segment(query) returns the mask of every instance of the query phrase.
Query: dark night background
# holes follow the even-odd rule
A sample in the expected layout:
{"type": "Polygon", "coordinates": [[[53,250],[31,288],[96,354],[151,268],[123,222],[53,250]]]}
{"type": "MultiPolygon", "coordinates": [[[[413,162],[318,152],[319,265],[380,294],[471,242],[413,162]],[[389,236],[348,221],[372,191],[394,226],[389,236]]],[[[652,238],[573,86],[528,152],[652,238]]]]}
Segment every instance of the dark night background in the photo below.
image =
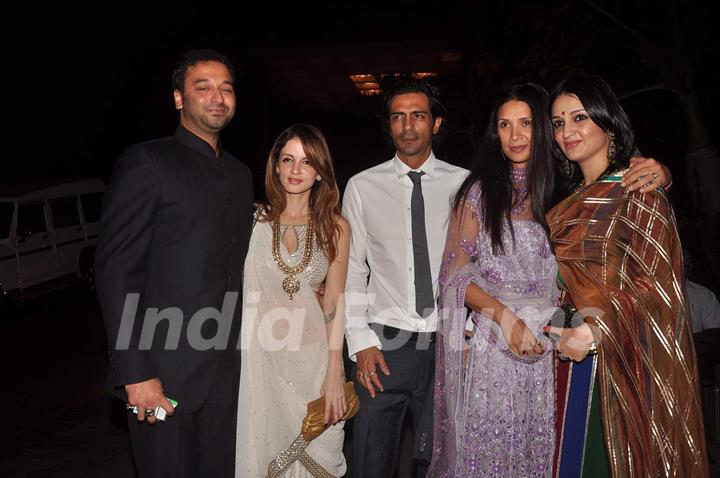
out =
{"type": "Polygon", "coordinates": [[[172,134],[177,122],[169,84],[171,66],[180,52],[193,48],[215,48],[227,54],[238,66],[238,113],[223,135],[224,146],[252,167],[260,195],[265,157],[275,135],[295,121],[317,124],[327,135],[335,159],[341,188],[352,174],[389,158],[393,154],[378,122],[378,97],[361,97],[347,75],[358,73],[436,72],[450,112],[445,132],[448,139],[438,155],[453,163],[469,167],[473,140],[481,135],[492,99],[506,83],[532,80],[550,89],[556,81],[574,70],[602,74],[616,90],[633,120],[643,153],[670,165],[676,180],[671,194],[680,212],[691,207],[685,197],[684,158],[689,139],[688,126],[677,93],[694,89],[709,139],[718,145],[720,96],[715,8],[710,0],[621,0],[528,2],[440,1],[390,1],[379,4],[333,1],[282,4],[275,2],[252,6],[259,12],[250,14],[248,5],[174,5],[167,7],[120,3],[102,11],[73,9],[67,5],[43,7],[43,16],[24,23],[27,33],[9,38],[7,70],[6,119],[12,125],[6,146],[15,152],[6,156],[0,184],[54,177],[97,176],[106,179],[118,154],[131,143],[172,134]]]}
{"type": "MultiPolygon", "coordinates": [[[[379,97],[359,96],[348,75],[435,72],[449,110],[439,157],[470,168],[472,147],[483,131],[492,101],[506,84],[534,80],[549,89],[568,73],[583,71],[599,74],[610,82],[631,117],[642,152],[670,166],[675,180],[670,192],[684,241],[695,257],[694,279],[719,293],[717,247],[720,238],[718,193],[719,178],[716,155],[712,173],[693,178],[687,153],[711,144],[720,145],[720,49],[717,8],[713,0],[562,0],[513,2],[405,0],[372,3],[327,0],[318,2],[264,2],[259,5],[197,2],[192,5],[115,2],[76,6],[66,3],[3,6],[4,92],[1,105],[5,145],[0,176],[0,186],[60,177],[109,177],[115,158],[130,144],[173,134],[178,121],[170,87],[171,68],[179,53],[192,48],[214,48],[228,55],[237,67],[238,113],[222,135],[224,146],[253,169],[257,197],[261,197],[266,155],[276,135],[295,121],[316,124],[328,137],[341,189],[352,174],[391,158],[393,151],[379,123],[379,97]]],[[[18,305],[9,320],[0,320],[0,375],[6,385],[0,391],[0,474],[4,476],[133,476],[124,423],[124,411],[103,393],[104,335],[95,297],[76,287],[18,305]]]]}
{"type": "MultiPolygon", "coordinates": [[[[58,175],[108,175],[114,158],[127,144],[172,133],[177,120],[169,85],[170,69],[179,52],[196,47],[213,47],[229,55],[239,68],[238,113],[224,135],[225,146],[252,166],[263,164],[268,147],[276,133],[293,121],[311,121],[321,125],[331,139],[337,163],[343,171],[353,171],[386,159],[388,152],[375,118],[375,99],[353,96],[349,73],[394,73],[421,66],[438,73],[450,109],[449,134],[484,125],[488,105],[504,82],[534,80],[548,87],[569,72],[583,70],[604,75],[621,95],[664,82],[661,74],[645,65],[635,49],[644,42],[686,56],[707,124],[715,140],[719,134],[715,111],[720,101],[717,70],[718,46],[712,30],[716,27],[709,1],[675,2],[671,0],[508,2],[391,1],[374,8],[351,2],[308,2],[319,6],[260,5],[261,13],[202,6],[139,10],[121,5],[93,20],[72,19],[94,12],[50,11],[32,27],[33,45],[40,38],[41,46],[17,49],[18,59],[6,65],[13,85],[7,99],[21,102],[17,127],[28,140],[23,158],[15,161],[4,182],[58,175]],[[364,152],[381,155],[360,160],[364,152]],[[443,53],[456,56],[443,62],[443,53]]],[[[646,152],[670,164],[683,153],[687,135],[678,104],[667,89],[636,96],[628,104],[646,152]]],[[[460,144],[456,156],[447,159],[459,163],[467,161],[460,144]]],[[[15,38],[20,48],[30,38],[15,38]]]]}

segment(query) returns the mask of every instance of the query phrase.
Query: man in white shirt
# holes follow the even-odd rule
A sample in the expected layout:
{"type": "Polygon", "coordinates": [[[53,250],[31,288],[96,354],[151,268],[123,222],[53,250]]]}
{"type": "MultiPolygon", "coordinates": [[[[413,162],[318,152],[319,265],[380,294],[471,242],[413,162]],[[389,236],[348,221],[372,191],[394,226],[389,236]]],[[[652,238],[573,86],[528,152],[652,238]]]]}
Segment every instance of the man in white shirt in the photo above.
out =
{"type": "Polygon", "coordinates": [[[436,89],[424,80],[402,80],[387,93],[385,99],[385,116],[396,151],[395,158],[353,176],[345,187],[343,214],[351,224],[352,238],[346,293],[347,312],[346,335],[350,358],[357,362],[353,370],[360,399],[360,410],[353,423],[352,477],[389,477],[397,470],[404,415],[409,408],[413,418],[415,436],[413,454],[419,476],[424,476],[432,454],[432,416],[434,379],[437,283],[452,202],[468,171],[437,159],[432,152],[432,143],[440,129],[446,110],[439,100],[436,89]]]}

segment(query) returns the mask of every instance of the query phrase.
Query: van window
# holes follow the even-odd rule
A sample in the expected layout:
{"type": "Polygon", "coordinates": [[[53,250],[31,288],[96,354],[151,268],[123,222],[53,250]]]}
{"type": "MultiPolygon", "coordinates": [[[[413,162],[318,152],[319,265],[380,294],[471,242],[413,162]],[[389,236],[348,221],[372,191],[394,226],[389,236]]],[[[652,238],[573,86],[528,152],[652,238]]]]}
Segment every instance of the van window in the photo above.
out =
{"type": "Polygon", "coordinates": [[[52,220],[54,228],[62,228],[80,224],[80,220],[77,205],[77,197],[75,196],[66,197],[53,199],[49,200],[52,213],[52,220]]]}
{"type": "Polygon", "coordinates": [[[93,193],[81,195],[81,203],[83,210],[85,222],[88,223],[96,222],[100,220],[100,216],[102,203],[103,193],[98,191],[97,193],[93,193]]]}
{"type": "Polygon", "coordinates": [[[0,239],[5,239],[9,237],[10,229],[13,215],[14,207],[13,203],[2,202],[0,205],[0,239]]]}
{"type": "Polygon", "coordinates": [[[41,202],[34,203],[23,203],[19,204],[17,230],[19,235],[29,233],[34,234],[47,231],[43,210],[43,206],[41,202]]]}

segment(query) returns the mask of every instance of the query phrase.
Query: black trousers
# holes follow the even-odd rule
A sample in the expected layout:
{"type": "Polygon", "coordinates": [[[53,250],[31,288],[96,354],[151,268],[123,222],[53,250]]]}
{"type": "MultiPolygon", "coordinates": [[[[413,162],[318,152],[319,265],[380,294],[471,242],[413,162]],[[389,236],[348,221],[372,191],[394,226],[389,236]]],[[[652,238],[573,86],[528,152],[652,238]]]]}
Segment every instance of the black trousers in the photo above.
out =
{"type": "Polygon", "coordinates": [[[224,359],[219,365],[207,402],[196,412],[189,414],[181,413],[182,402],[178,407],[178,411],[164,422],[157,422],[154,426],[144,422],[138,423],[134,414],[129,413],[128,418],[131,445],[139,478],[158,478],[162,477],[185,478],[203,477],[234,478],[239,373],[232,361],[224,359]]]}
{"type": "MultiPolygon", "coordinates": [[[[356,387],[360,400],[360,410],[353,420],[353,439],[352,478],[387,478],[397,474],[404,418],[408,410],[412,415],[414,433],[413,456],[418,477],[424,477],[430,462],[432,450],[433,402],[435,359],[435,344],[401,340],[387,341],[380,331],[374,326],[383,345],[383,355],[391,373],[386,377],[378,368],[377,372],[385,392],[376,391],[376,398],[372,398],[366,389],[357,382],[356,387]]],[[[357,364],[353,368],[353,377],[357,376],[357,364]]]]}

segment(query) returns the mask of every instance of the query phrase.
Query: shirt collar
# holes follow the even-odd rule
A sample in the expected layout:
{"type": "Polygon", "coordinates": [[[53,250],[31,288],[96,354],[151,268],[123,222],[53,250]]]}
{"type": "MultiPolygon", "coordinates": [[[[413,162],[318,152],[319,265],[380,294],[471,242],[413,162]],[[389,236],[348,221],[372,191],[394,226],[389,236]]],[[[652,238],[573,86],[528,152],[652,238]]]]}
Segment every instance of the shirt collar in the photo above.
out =
{"type": "MultiPolygon", "coordinates": [[[[433,152],[431,151],[430,155],[427,159],[419,168],[413,171],[423,171],[428,177],[433,177],[435,166],[437,161],[435,156],[433,152]]],[[[396,173],[398,177],[406,176],[408,172],[413,170],[400,160],[396,153],[393,159],[393,165],[396,173]]]]}
{"type": "Polygon", "coordinates": [[[218,143],[218,155],[216,156],[215,150],[204,140],[190,131],[180,124],[178,124],[174,137],[183,144],[197,152],[205,156],[209,156],[215,159],[222,157],[223,153],[222,145],[220,141],[218,143]]]}

